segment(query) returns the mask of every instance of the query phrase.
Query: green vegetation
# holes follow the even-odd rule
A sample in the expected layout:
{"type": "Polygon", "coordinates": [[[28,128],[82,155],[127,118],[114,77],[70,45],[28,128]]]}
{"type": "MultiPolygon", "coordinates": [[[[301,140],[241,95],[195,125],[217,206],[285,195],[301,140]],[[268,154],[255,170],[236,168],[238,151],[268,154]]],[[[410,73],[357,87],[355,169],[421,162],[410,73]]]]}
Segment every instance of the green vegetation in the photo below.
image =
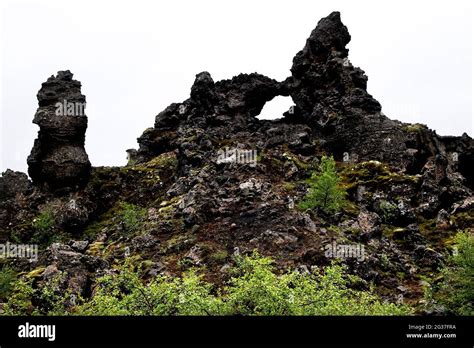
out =
{"type": "Polygon", "coordinates": [[[426,125],[424,125],[419,123],[416,123],[412,124],[406,125],[404,129],[408,132],[421,132],[422,130],[427,128],[426,125]]]}
{"type": "Polygon", "coordinates": [[[366,188],[375,187],[384,187],[389,184],[398,183],[402,183],[412,185],[417,185],[420,180],[420,175],[409,175],[404,173],[392,171],[389,166],[378,161],[367,161],[351,165],[345,166],[341,172],[341,176],[343,187],[347,190],[355,189],[360,185],[368,186],[366,188]]]}
{"type": "Polygon", "coordinates": [[[322,272],[309,275],[295,272],[286,272],[280,275],[275,272],[271,259],[255,253],[251,256],[240,257],[236,259],[236,265],[231,271],[232,279],[220,289],[207,282],[194,270],[184,273],[182,277],[157,276],[145,284],[130,264],[119,267],[117,274],[107,275],[98,279],[91,299],[78,298],[75,304],[70,302],[71,294],[59,295],[56,284],[50,283],[47,288],[34,289],[29,282],[18,281],[6,307],[6,313],[10,315],[28,314],[121,315],[404,315],[411,314],[410,307],[381,302],[376,296],[369,292],[354,290],[348,285],[358,281],[358,277],[346,275],[343,267],[335,264],[327,267],[322,272]],[[32,303],[44,303],[41,307],[32,308],[32,303]]]}
{"type": "Polygon", "coordinates": [[[398,209],[396,205],[385,200],[380,201],[380,208],[382,215],[383,221],[387,223],[389,223],[395,218],[398,211],[398,209]]]}
{"type": "Polygon", "coordinates": [[[120,224],[122,225],[125,232],[131,234],[138,232],[142,229],[146,216],[146,209],[126,202],[117,202],[114,206],[105,213],[100,216],[98,220],[93,222],[87,226],[83,234],[91,239],[92,239],[103,230],[107,228],[113,228],[120,224]]]}
{"type": "Polygon", "coordinates": [[[303,200],[297,205],[300,209],[305,210],[317,208],[321,209],[325,213],[331,213],[338,212],[341,208],[344,202],[345,192],[339,185],[340,179],[337,173],[334,158],[323,156],[317,172],[313,172],[309,181],[309,191],[303,200]]]}
{"type": "Polygon", "coordinates": [[[32,301],[35,290],[32,286],[31,280],[25,280],[21,279],[14,283],[13,290],[8,298],[8,301],[4,308],[5,315],[28,315],[33,314],[34,307],[33,306],[32,301]]]}
{"type": "Polygon", "coordinates": [[[17,279],[17,275],[15,271],[11,268],[7,266],[4,265],[0,271],[0,302],[6,300],[10,294],[13,288],[13,284],[17,279]]]}
{"type": "Polygon", "coordinates": [[[474,236],[467,231],[456,234],[454,241],[454,253],[449,259],[444,269],[442,270],[443,280],[439,286],[435,287],[431,295],[434,301],[444,306],[449,311],[458,315],[474,315],[474,236]]]}
{"type": "Polygon", "coordinates": [[[120,171],[125,174],[129,174],[134,175],[137,181],[146,186],[151,186],[158,185],[164,178],[168,177],[174,173],[176,169],[177,163],[176,155],[172,152],[168,153],[165,153],[158,156],[145,163],[130,163],[126,166],[121,168],[120,171]]]}
{"type": "Polygon", "coordinates": [[[301,160],[298,156],[294,154],[290,151],[287,151],[283,153],[283,157],[288,161],[290,161],[294,163],[298,169],[304,171],[308,169],[308,164],[301,160]]]}
{"type": "Polygon", "coordinates": [[[40,288],[32,288],[33,279],[29,278],[19,280],[15,283],[13,291],[4,308],[6,315],[40,315],[44,314],[53,315],[66,315],[65,307],[71,300],[71,294],[60,290],[59,285],[62,281],[63,275],[60,273],[48,281],[46,285],[40,288]]]}
{"type": "Polygon", "coordinates": [[[464,229],[472,227],[474,224],[474,210],[470,210],[465,212],[456,213],[450,217],[450,222],[458,229],[464,229]]]}
{"type": "Polygon", "coordinates": [[[290,192],[295,190],[296,186],[296,184],[291,182],[286,182],[286,181],[282,183],[282,186],[283,190],[290,192]]]}
{"type": "Polygon", "coordinates": [[[44,233],[49,231],[54,225],[55,220],[52,211],[53,210],[47,209],[43,211],[35,218],[33,222],[33,226],[37,231],[42,232],[44,233]]]}
{"type": "Polygon", "coordinates": [[[228,255],[227,251],[223,250],[221,250],[210,254],[208,258],[209,262],[213,264],[222,264],[225,262],[229,255],[228,255]]]}
{"type": "Polygon", "coordinates": [[[146,210],[135,205],[127,203],[122,203],[121,220],[127,232],[133,233],[138,231],[141,227],[145,218],[146,214],[146,210]]]}
{"type": "Polygon", "coordinates": [[[39,267],[31,271],[26,274],[26,278],[31,279],[37,278],[42,276],[43,273],[45,269],[44,265],[39,267]]]}
{"type": "Polygon", "coordinates": [[[53,242],[56,236],[54,232],[55,218],[52,209],[48,209],[50,208],[44,210],[33,220],[32,225],[36,232],[31,239],[31,243],[38,244],[41,246],[49,245],[53,242]]]}

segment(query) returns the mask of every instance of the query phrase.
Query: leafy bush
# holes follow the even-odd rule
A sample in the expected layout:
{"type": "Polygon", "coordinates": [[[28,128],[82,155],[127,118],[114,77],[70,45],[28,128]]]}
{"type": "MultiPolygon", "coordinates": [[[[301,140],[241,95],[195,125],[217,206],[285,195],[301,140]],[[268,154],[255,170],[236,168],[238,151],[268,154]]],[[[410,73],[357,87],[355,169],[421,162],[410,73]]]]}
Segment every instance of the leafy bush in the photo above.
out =
{"type": "Polygon", "coordinates": [[[32,303],[33,295],[35,291],[32,286],[31,282],[21,279],[14,283],[13,291],[12,291],[4,308],[5,315],[30,315],[34,309],[32,303]]]}
{"type": "Polygon", "coordinates": [[[1,270],[0,271],[0,301],[7,299],[7,298],[13,289],[13,284],[15,280],[16,282],[17,275],[15,271],[11,268],[7,266],[3,266],[1,270]]]}
{"type": "Polygon", "coordinates": [[[459,315],[474,315],[474,236],[467,231],[457,233],[455,237],[455,243],[454,247],[456,252],[450,257],[445,267],[442,271],[444,278],[440,286],[434,289],[433,298],[436,302],[445,306],[447,310],[459,315]]]}
{"type": "Polygon", "coordinates": [[[310,275],[288,272],[278,275],[273,268],[271,259],[255,254],[236,259],[237,265],[231,271],[232,277],[226,285],[219,289],[206,282],[193,270],[180,277],[158,276],[147,283],[143,282],[130,265],[121,266],[116,274],[104,276],[98,279],[91,299],[79,299],[77,305],[67,307],[67,294],[62,299],[54,289],[32,289],[30,285],[21,281],[15,295],[9,299],[7,314],[25,314],[31,307],[31,296],[37,297],[35,303],[44,302],[41,310],[37,309],[31,313],[95,315],[403,315],[412,313],[409,307],[381,302],[376,296],[369,292],[352,290],[348,286],[352,281],[357,281],[357,277],[345,275],[343,266],[334,265],[326,267],[324,272],[310,275]]]}
{"type": "Polygon", "coordinates": [[[146,214],[146,210],[135,205],[127,203],[122,203],[121,208],[122,208],[121,215],[121,219],[127,232],[136,232],[140,229],[146,214]]]}
{"type": "Polygon", "coordinates": [[[89,224],[85,229],[83,235],[89,239],[93,239],[105,229],[116,230],[121,230],[130,235],[141,230],[146,216],[146,209],[145,209],[133,204],[119,201],[111,208],[89,224]],[[119,224],[123,228],[119,229],[119,224]]]}
{"type": "Polygon", "coordinates": [[[54,216],[52,211],[53,210],[47,209],[43,211],[34,219],[32,224],[35,229],[40,232],[48,232],[54,225],[55,221],[54,216]]]}
{"type": "Polygon", "coordinates": [[[33,220],[32,225],[36,232],[31,239],[32,243],[43,245],[51,244],[55,235],[54,232],[55,218],[52,209],[47,209],[43,211],[33,220]]]}
{"type": "Polygon", "coordinates": [[[77,308],[77,313],[84,315],[204,315],[221,314],[222,301],[218,298],[211,295],[211,285],[202,281],[201,277],[194,272],[189,272],[181,278],[173,278],[159,275],[148,284],[144,284],[135,272],[128,266],[122,269],[118,275],[104,277],[99,279],[95,296],[88,302],[77,308]]]}
{"type": "Polygon", "coordinates": [[[325,268],[323,272],[310,275],[293,272],[287,272],[279,276],[274,272],[271,258],[263,258],[255,254],[251,257],[244,257],[238,263],[236,276],[232,278],[230,284],[225,290],[224,298],[227,305],[228,314],[259,315],[402,315],[411,313],[407,306],[400,306],[380,302],[376,296],[368,292],[351,290],[348,286],[351,282],[355,282],[359,279],[354,276],[345,276],[345,268],[335,264],[325,268]]]}
{"type": "Polygon", "coordinates": [[[323,156],[317,172],[313,172],[309,181],[309,191],[302,201],[299,203],[298,207],[303,210],[318,208],[327,214],[339,211],[343,204],[346,192],[339,186],[340,178],[336,171],[335,162],[332,156],[330,157],[323,156]]]}
{"type": "Polygon", "coordinates": [[[64,274],[60,273],[46,282],[42,287],[33,287],[33,278],[20,279],[13,283],[13,288],[4,309],[6,315],[40,315],[44,314],[53,315],[65,315],[71,302],[71,292],[61,290],[60,284],[64,279],[64,274]]]}
{"type": "Polygon", "coordinates": [[[380,201],[380,210],[382,214],[383,221],[387,223],[391,222],[396,216],[398,211],[398,209],[396,205],[389,202],[385,200],[380,201]]]}

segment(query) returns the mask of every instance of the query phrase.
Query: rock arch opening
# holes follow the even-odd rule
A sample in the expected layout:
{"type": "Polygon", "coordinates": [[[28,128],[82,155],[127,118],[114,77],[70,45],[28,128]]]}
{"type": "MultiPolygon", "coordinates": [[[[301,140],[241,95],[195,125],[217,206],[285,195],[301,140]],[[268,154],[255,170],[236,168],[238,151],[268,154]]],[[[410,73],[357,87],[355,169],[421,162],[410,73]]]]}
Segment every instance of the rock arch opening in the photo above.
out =
{"type": "Polygon", "coordinates": [[[275,120],[284,118],[285,112],[290,114],[294,112],[295,108],[295,104],[291,96],[275,96],[274,98],[266,102],[261,111],[256,117],[260,120],[275,120]]]}

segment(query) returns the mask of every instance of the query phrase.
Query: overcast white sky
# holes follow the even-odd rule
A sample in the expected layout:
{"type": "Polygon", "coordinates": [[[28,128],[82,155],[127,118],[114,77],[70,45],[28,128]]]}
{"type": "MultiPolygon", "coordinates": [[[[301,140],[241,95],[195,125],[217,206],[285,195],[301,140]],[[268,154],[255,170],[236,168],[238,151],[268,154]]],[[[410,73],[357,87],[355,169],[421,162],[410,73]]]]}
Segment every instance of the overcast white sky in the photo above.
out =
{"type": "MultiPolygon", "coordinates": [[[[235,0],[143,1],[65,0],[17,1],[1,0],[0,5],[0,74],[0,172],[8,168],[27,172],[26,161],[39,128],[31,123],[37,106],[36,93],[47,78],[59,70],[71,70],[83,86],[82,91],[86,96],[89,122],[86,139],[86,149],[93,165],[125,165],[127,148],[137,148],[136,138],[148,127],[153,125],[155,115],[173,102],[179,102],[187,98],[196,73],[208,70],[215,80],[229,78],[241,72],[258,72],[281,81],[289,75],[293,57],[304,45],[306,39],[319,19],[338,9],[352,37],[349,58],[354,65],[362,68],[369,77],[368,90],[382,105],[386,116],[408,122],[423,122],[442,135],[461,135],[464,131],[473,136],[472,80],[473,14],[470,1],[395,1],[235,0]]],[[[266,107],[264,111],[276,116],[287,109],[289,103],[284,101],[270,111],[266,107]]]]}

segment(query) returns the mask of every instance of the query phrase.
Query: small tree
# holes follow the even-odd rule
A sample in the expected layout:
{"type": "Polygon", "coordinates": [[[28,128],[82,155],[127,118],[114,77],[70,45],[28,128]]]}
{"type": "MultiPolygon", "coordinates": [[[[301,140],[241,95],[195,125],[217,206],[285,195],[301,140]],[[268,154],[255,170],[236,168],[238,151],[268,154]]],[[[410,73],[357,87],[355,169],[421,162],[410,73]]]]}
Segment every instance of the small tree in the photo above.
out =
{"type": "Polygon", "coordinates": [[[438,287],[434,289],[434,301],[445,306],[447,310],[458,315],[463,315],[470,316],[474,315],[474,235],[470,231],[457,232],[454,240],[456,251],[453,256],[449,257],[446,266],[442,269],[443,281],[438,287]]]}
{"type": "Polygon", "coordinates": [[[310,183],[309,191],[302,201],[299,204],[299,208],[303,210],[319,208],[324,212],[329,214],[339,211],[344,201],[345,195],[345,191],[339,187],[340,179],[336,171],[335,162],[332,156],[330,157],[323,156],[317,172],[313,172],[310,179],[310,183]]]}
{"type": "Polygon", "coordinates": [[[0,301],[6,300],[11,292],[13,288],[13,282],[17,280],[17,275],[15,271],[11,268],[8,266],[3,266],[1,270],[0,271],[0,301]]]}

